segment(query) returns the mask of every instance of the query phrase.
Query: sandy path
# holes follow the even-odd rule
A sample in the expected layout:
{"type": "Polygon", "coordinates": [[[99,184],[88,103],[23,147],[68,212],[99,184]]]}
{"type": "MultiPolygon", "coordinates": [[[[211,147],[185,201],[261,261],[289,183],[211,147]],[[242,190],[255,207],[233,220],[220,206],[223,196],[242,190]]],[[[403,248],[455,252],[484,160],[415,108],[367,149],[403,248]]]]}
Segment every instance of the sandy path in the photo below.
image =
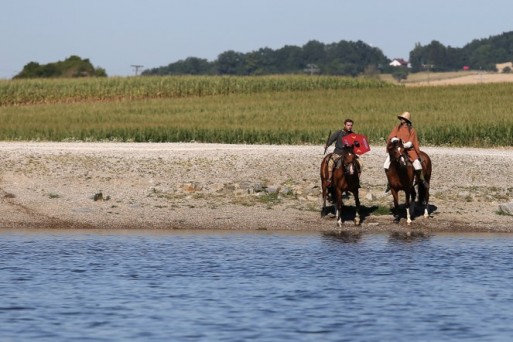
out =
{"type": "MultiPolygon", "coordinates": [[[[172,143],[48,143],[0,142],[1,157],[0,176],[0,209],[2,213],[0,228],[70,228],[253,229],[335,230],[336,225],[334,218],[320,218],[319,166],[324,150],[319,146],[225,145],[220,144],[172,143]]],[[[432,157],[434,167],[431,188],[431,218],[416,217],[412,228],[433,231],[513,231],[513,216],[497,215],[498,204],[512,201],[513,149],[456,149],[427,147],[425,151],[432,157]]],[[[363,231],[388,231],[408,228],[402,220],[400,224],[393,224],[391,215],[373,215],[372,208],[391,205],[391,194],[384,194],[385,180],[382,165],[385,156],[383,146],[373,146],[373,150],[363,156],[362,203],[370,214],[357,229],[363,231]]],[[[350,221],[343,226],[347,229],[355,228],[350,221]]],[[[350,198],[347,205],[354,205],[350,198]]]]}

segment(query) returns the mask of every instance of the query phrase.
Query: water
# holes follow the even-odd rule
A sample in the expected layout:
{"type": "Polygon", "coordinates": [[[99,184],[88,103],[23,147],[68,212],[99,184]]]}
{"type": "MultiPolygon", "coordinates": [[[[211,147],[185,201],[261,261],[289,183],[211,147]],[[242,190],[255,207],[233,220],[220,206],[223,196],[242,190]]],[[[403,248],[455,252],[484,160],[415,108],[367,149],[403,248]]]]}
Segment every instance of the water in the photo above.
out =
{"type": "Polygon", "coordinates": [[[513,235],[497,234],[416,236],[412,237],[379,234],[330,236],[316,233],[168,231],[162,232],[139,231],[125,232],[101,231],[26,231],[0,230],[0,341],[245,341],[249,340],[268,341],[503,341],[510,340],[513,333],[513,235]]]}

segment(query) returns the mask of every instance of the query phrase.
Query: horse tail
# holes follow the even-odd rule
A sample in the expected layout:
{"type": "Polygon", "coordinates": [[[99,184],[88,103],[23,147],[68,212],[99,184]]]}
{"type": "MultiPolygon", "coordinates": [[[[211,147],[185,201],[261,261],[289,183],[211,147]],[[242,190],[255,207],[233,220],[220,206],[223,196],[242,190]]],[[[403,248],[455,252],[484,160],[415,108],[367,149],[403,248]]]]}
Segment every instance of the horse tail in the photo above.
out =
{"type": "MultiPolygon", "coordinates": [[[[423,170],[425,179],[429,184],[431,178],[432,166],[430,157],[424,152],[423,151],[419,151],[419,157],[421,158],[423,166],[423,170]]],[[[425,202],[428,196],[429,196],[428,191],[425,187],[423,183],[424,182],[419,182],[418,190],[419,194],[419,198],[418,199],[419,203],[421,203],[425,202]]]]}

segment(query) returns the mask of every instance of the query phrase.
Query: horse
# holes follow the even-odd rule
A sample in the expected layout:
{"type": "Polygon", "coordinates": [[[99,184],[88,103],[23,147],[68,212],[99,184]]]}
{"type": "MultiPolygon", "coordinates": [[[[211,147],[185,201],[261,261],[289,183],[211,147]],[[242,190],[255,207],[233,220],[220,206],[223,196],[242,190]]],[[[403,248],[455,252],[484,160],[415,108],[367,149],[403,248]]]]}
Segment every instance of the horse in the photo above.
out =
{"type": "Polygon", "coordinates": [[[357,164],[356,156],[353,145],[345,145],[342,157],[335,162],[335,168],[332,174],[332,183],[331,187],[327,187],[328,175],[328,161],[332,156],[331,152],[322,159],[320,171],[323,202],[323,206],[321,214],[323,217],[326,210],[326,202],[330,199],[335,205],[336,211],[337,225],[341,228],[343,221],[343,215],[342,211],[343,205],[342,196],[347,191],[352,193],[355,201],[356,211],[354,221],[355,225],[360,225],[359,178],[359,167],[357,164]]]}
{"type": "MultiPolygon", "coordinates": [[[[386,173],[392,195],[394,202],[394,213],[395,222],[400,222],[400,217],[398,207],[398,197],[399,191],[404,191],[405,195],[405,202],[407,217],[407,224],[410,225],[412,221],[411,218],[413,210],[412,206],[415,202],[416,194],[414,183],[416,176],[412,161],[410,161],[402,140],[391,142],[387,145],[387,151],[390,157],[390,167],[386,173]]],[[[424,186],[423,182],[417,179],[418,189],[418,203],[424,203],[424,218],[429,217],[429,189],[424,186]]],[[[429,183],[431,176],[432,166],[430,157],[424,151],[418,151],[419,156],[423,170],[425,180],[429,183]]]]}

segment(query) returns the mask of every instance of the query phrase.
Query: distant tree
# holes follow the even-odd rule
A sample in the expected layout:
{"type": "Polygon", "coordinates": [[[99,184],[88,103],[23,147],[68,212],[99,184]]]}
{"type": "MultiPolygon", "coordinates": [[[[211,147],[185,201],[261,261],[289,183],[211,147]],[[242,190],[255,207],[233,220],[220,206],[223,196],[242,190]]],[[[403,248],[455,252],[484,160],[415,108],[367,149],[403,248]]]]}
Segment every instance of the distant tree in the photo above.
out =
{"type": "Polygon", "coordinates": [[[106,77],[108,76],[105,69],[100,67],[96,67],[95,70],[95,76],[98,77],[106,77]]]}
{"type": "Polygon", "coordinates": [[[287,45],[280,49],[276,50],[275,55],[275,62],[279,73],[285,74],[288,73],[294,73],[299,71],[305,69],[307,64],[304,58],[302,48],[297,46],[293,46],[287,45]]]}
{"type": "Polygon", "coordinates": [[[306,43],[302,48],[303,55],[303,59],[308,63],[313,64],[324,64],[326,56],[325,45],[319,41],[313,40],[306,43]]]}
{"type": "Polygon", "coordinates": [[[262,48],[258,50],[249,53],[244,57],[245,63],[246,73],[249,75],[254,75],[275,74],[279,72],[278,64],[277,64],[275,51],[269,48],[262,48]]]}
{"type": "Polygon", "coordinates": [[[202,59],[194,57],[189,57],[184,60],[180,60],[174,63],[170,63],[168,66],[162,67],[145,70],[140,74],[145,76],[152,75],[202,75],[215,74],[214,64],[209,62],[205,59],[202,59]]]}
{"type": "Polygon", "coordinates": [[[243,75],[247,74],[247,69],[245,65],[245,61],[244,54],[232,50],[221,53],[218,57],[217,62],[217,70],[218,74],[223,75],[243,75]]]}
{"type": "Polygon", "coordinates": [[[397,81],[400,82],[407,79],[407,78],[409,74],[408,70],[405,68],[400,67],[396,67],[392,73],[392,77],[397,81]]]}
{"type": "Polygon", "coordinates": [[[54,63],[49,63],[45,65],[41,65],[35,62],[31,62],[25,65],[22,71],[15,76],[14,79],[21,78],[61,78],[84,77],[106,77],[107,75],[104,69],[100,68],[95,68],[91,63],[89,59],[81,59],[80,57],[73,55],[63,61],[59,61],[54,63]]]}

